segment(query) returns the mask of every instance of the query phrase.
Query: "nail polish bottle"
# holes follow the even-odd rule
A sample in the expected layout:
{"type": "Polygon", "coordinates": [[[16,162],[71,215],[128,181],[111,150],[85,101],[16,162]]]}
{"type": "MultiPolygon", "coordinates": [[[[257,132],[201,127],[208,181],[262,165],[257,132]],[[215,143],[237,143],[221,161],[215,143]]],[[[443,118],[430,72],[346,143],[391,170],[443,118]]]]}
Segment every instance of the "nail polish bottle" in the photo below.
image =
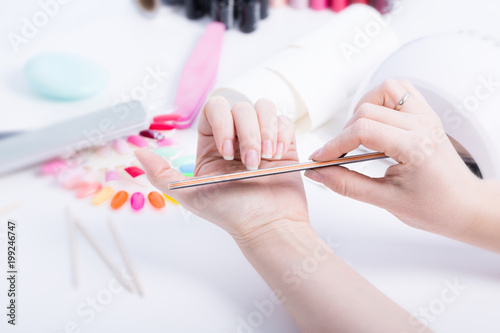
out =
{"type": "Polygon", "coordinates": [[[211,8],[210,15],[214,21],[223,23],[226,27],[226,30],[233,27],[234,17],[234,0],[212,0],[211,4],[211,8]]]}
{"type": "Polygon", "coordinates": [[[187,18],[192,19],[196,19],[200,18],[205,15],[206,11],[206,0],[185,0],[185,6],[186,14],[187,18]]]}
{"type": "Polygon", "coordinates": [[[260,5],[258,0],[243,0],[242,3],[240,15],[240,19],[239,26],[241,31],[245,33],[249,33],[255,31],[257,27],[258,22],[260,15],[260,5]]]}
{"type": "Polygon", "coordinates": [[[269,0],[260,0],[260,19],[263,19],[267,18],[269,14],[268,15],[269,0]]]}

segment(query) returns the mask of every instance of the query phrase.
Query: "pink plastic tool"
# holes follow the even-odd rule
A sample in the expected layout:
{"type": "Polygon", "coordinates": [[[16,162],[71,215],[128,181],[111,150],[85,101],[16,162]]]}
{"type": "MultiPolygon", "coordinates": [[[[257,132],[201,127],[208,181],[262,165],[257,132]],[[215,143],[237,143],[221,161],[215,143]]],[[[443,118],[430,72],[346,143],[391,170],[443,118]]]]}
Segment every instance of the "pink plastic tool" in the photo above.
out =
{"type": "Polygon", "coordinates": [[[177,109],[171,114],[155,117],[150,127],[153,130],[167,130],[175,128],[181,129],[190,127],[203,105],[207,96],[214,85],[217,73],[225,29],[225,24],[218,22],[211,22],[207,27],[203,35],[195,47],[182,72],[174,104],[177,109]]]}

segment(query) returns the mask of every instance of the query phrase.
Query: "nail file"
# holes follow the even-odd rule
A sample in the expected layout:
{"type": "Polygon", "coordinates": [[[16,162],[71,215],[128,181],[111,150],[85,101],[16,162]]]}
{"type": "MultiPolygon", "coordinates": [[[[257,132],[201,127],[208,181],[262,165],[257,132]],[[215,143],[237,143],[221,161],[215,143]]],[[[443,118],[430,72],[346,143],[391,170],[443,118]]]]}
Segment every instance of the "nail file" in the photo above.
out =
{"type": "Polygon", "coordinates": [[[132,101],[127,103],[119,104],[67,120],[39,129],[12,135],[0,139],[0,174],[7,173],[39,162],[63,155],[67,156],[81,149],[104,145],[106,141],[124,136],[144,128],[147,123],[147,115],[141,103],[136,101],[132,101]]]}
{"type": "Polygon", "coordinates": [[[225,28],[224,24],[217,22],[211,22],[207,27],[203,35],[195,47],[184,67],[182,71],[180,80],[174,103],[176,111],[172,114],[155,117],[150,129],[167,130],[173,128],[188,128],[193,122],[203,105],[208,94],[214,85],[217,73],[222,47],[225,28]],[[170,124],[164,123],[170,120],[170,124]]]}
{"type": "Polygon", "coordinates": [[[215,176],[192,178],[187,180],[168,183],[168,189],[171,190],[191,187],[245,179],[293,172],[317,168],[326,167],[373,160],[385,158],[389,157],[380,151],[375,153],[363,154],[359,155],[349,156],[328,161],[316,162],[307,162],[296,164],[257,170],[253,171],[247,171],[215,176]]]}

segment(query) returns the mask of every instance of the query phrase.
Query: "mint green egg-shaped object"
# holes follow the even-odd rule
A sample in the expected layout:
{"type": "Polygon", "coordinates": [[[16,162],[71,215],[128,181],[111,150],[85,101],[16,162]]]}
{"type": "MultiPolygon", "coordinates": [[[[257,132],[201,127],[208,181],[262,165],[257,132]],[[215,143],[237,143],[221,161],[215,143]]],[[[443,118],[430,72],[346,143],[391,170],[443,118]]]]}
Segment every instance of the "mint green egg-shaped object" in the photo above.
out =
{"type": "Polygon", "coordinates": [[[102,90],[106,85],[108,80],[108,76],[105,70],[99,65],[83,57],[65,53],[44,53],[30,59],[24,66],[24,74],[25,78],[31,87],[39,94],[47,98],[57,100],[76,100],[90,97],[102,90]]]}

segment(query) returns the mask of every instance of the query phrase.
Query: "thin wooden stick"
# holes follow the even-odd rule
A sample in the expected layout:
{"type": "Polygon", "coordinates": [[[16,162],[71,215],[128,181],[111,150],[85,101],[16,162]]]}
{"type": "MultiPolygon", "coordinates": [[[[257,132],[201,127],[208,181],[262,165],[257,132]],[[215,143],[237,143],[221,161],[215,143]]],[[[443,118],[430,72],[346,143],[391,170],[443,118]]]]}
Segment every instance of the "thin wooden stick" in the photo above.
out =
{"type": "Polygon", "coordinates": [[[204,177],[192,178],[182,181],[172,182],[168,184],[168,189],[171,190],[191,187],[237,180],[259,177],[280,174],[305,170],[310,169],[340,165],[358,162],[387,158],[386,154],[379,152],[373,153],[344,157],[329,161],[317,162],[308,162],[296,164],[250,171],[238,172],[224,175],[204,177]]]}
{"type": "Polygon", "coordinates": [[[76,218],[74,220],[75,226],[79,229],[82,234],[87,240],[112,272],[113,272],[116,277],[129,292],[133,293],[133,290],[130,285],[122,276],[120,270],[116,267],[105,253],[100,247],[94,239],[83,226],[79,222],[76,218]]]}
{"type": "Polygon", "coordinates": [[[79,285],[79,266],[78,262],[76,242],[75,231],[75,225],[73,217],[69,205],[66,208],[66,214],[68,227],[70,247],[71,267],[72,273],[73,286],[76,290],[79,285]]]}
{"type": "Polygon", "coordinates": [[[137,277],[137,275],[127,251],[126,250],[122,240],[118,233],[114,222],[111,216],[110,216],[108,221],[108,225],[110,229],[119,250],[127,268],[133,279],[134,284],[140,296],[143,297],[144,293],[141,285],[137,277]]]}

